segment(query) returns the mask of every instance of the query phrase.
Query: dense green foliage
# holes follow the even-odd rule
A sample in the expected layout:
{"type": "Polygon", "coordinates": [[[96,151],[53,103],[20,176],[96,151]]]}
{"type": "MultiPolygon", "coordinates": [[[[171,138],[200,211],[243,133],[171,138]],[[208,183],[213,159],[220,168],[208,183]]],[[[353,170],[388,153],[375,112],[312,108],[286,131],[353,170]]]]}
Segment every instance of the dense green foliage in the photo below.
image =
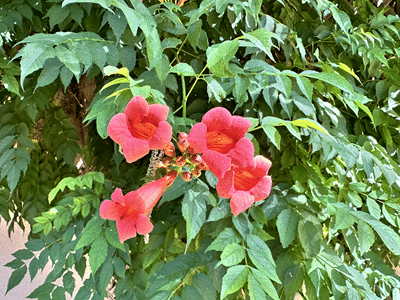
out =
{"type": "Polygon", "coordinates": [[[171,2],[106,0],[11,0],[1,2],[0,15],[1,54],[0,65],[0,214],[12,228],[26,218],[32,226],[31,238],[6,266],[15,269],[8,283],[8,291],[19,283],[28,271],[31,278],[50,261],[54,266],[45,283],[28,297],[34,299],[63,299],[76,288],[71,269],[83,277],[88,261],[92,273],[74,299],[102,299],[107,296],[106,287],[113,280],[116,299],[204,299],[293,299],[297,292],[307,299],[400,299],[400,279],[393,270],[399,264],[400,246],[400,133],[400,51],[400,20],[388,1],[381,5],[365,0],[346,1],[306,0],[275,1],[203,0],[180,1],[181,7],[171,2]],[[155,227],[146,244],[142,235],[120,244],[114,221],[101,220],[98,210],[100,204],[117,186],[128,192],[141,186],[146,178],[150,155],[132,164],[127,163],[107,134],[107,125],[113,115],[123,111],[130,98],[140,93],[151,103],[162,103],[171,107],[168,120],[176,134],[190,129],[212,107],[223,106],[235,114],[249,118],[253,124],[249,135],[257,152],[272,160],[271,174],[274,186],[270,196],[237,217],[232,216],[228,199],[219,198],[215,190],[216,178],[209,171],[189,183],[178,178],[164,194],[151,219],[155,227]],[[53,283],[62,277],[62,287],[53,283]]]}

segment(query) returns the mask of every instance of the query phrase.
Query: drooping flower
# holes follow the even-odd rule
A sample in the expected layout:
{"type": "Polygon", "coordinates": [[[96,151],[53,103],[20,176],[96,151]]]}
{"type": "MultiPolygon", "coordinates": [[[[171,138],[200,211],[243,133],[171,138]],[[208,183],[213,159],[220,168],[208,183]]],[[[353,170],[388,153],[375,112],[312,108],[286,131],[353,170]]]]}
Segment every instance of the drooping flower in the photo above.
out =
{"type": "Polygon", "coordinates": [[[148,216],[151,211],[158,201],[163,193],[166,187],[171,184],[176,177],[165,176],[160,179],[146,184],[137,190],[128,193],[124,196],[120,188],[115,189],[111,196],[111,200],[105,200],[101,203],[100,210],[100,216],[104,219],[115,220],[120,241],[123,242],[128,239],[136,236],[136,234],[144,235],[150,233],[153,229],[153,225],[150,221],[148,216]]]}
{"type": "Polygon", "coordinates": [[[254,164],[251,164],[246,167],[242,168],[233,165],[232,168],[225,173],[224,177],[219,179],[216,188],[219,196],[226,198],[231,198],[230,205],[233,215],[236,216],[247,209],[255,202],[265,199],[270,194],[272,183],[271,177],[267,175],[272,163],[263,156],[259,155],[253,158],[254,164]]]}
{"type": "Polygon", "coordinates": [[[110,137],[118,144],[122,145],[123,153],[128,163],[134,162],[147,154],[151,150],[161,150],[167,146],[171,140],[172,134],[172,126],[166,121],[169,109],[168,106],[157,104],[148,105],[147,101],[140,95],[133,97],[126,107],[125,111],[114,116],[109,123],[107,131],[110,137]]]}
{"type": "Polygon", "coordinates": [[[207,112],[202,118],[202,122],[194,125],[189,134],[188,140],[190,144],[191,151],[195,153],[203,153],[203,159],[213,173],[219,178],[223,177],[225,173],[232,164],[243,167],[252,162],[254,154],[254,147],[252,143],[245,135],[252,123],[245,118],[240,116],[232,116],[227,109],[220,107],[216,107],[207,112]]]}

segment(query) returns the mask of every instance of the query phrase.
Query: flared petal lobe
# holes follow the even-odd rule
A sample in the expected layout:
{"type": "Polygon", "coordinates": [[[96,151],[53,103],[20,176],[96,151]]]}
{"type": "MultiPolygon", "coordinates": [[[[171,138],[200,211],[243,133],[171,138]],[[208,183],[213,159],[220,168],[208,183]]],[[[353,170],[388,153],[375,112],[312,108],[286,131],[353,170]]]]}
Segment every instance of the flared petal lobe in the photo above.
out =
{"type": "Polygon", "coordinates": [[[148,154],[150,150],[164,149],[168,144],[172,137],[172,127],[166,121],[169,109],[168,106],[157,104],[148,105],[147,101],[140,95],[131,99],[123,113],[118,114],[111,119],[107,131],[110,137],[118,144],[122,145],[125,158],[130,163],[135,161],[148,154]]]}
{"type": "Polygon", "coordinates": [[[256,156],[253,160],[251,164],[246,165],[245,167],[233,166],[225,173],[223,177],[219,178],[216,188],[219,196],[226,198],[231,198],[231,208],[234,215],[236,216],[251,206],[254,202],[263,200],[270,194],[272,183],[271,177],[267,175],[271,165],[270,161],[262,156],[256,156]]]}

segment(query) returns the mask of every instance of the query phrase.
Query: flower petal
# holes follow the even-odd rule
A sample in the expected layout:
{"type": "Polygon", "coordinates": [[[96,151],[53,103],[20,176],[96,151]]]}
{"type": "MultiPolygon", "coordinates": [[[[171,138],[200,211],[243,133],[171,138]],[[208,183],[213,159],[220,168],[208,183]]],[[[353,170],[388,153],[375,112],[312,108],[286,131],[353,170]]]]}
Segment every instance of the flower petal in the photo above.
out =
{"type": "Polygon", "coordinates": [[[272,185],[272,181],[270,176],[266,176],[262,178],[261,178],[257,184],[249,191],[251,195],[255,196],[254,197],[254,201],[260,201],[266,198],[270,194],[272,185]]]}
{"type": "Polygon", "coordinates": [[[124,197],[121,189],[120,188],[116,188],[113,193],[112,192],[111,199],[115,202],[120,204],[124,204],[124,197]]]}
{"type": "Polygon", "coordinates": [[[153,208],[161,197],[167,186],[169,182],[168,178],[165,176],[155,181],[148,183],[144,185],[136,191],[141,199],[143,199],[144,206],[144,212],[140,211],[141,213],[148,214],[153,208]]]}
{"type": "Polygon", "coordinates": [[[148,112],[147,116],[144,117],[144,121],[149,122],[156,126],[159,122],[168,120],[167,119],[168,114],[169,110],[169,107],[165,105],[159,104],[151,104],[153,105],[149,105],[148,112]]]}
{"type": "Polygon", "coordinates": [[[121,113],[118,114],[112,117],[108,126],[107,131],[108,134],[113,141],[118,144],[122,144],[125,139],[130,137],[132,136],[128,128],[125,114],[121,113]]]}
{"type": "Polygon", "coordinates": [[[150,233],[153,229],[154,227],[152,223],[151,223],[149,219],[146,215],[140,214],[137,219],[136,224],[137,233],[143,235],[150,233]]]}
{"type": "Polygon", "coordinates": [[[243,117],[239,116],[232,116],[231,121],[231,126],[227,129],[225,131],[226,134],[235,139],[238,140],[244,137],[245,137],[246,134],[251,125],[251,121],[243,117]]]}
{"type": "Polygon", "coordinates": [[[192,128],[189,134],[188,139],[189,142],[195,153],[203,153],[207,148],[206,144],[207,140],[207,125],[206,125],[202,123],[196,123],[192,128]]]}
{"type": "Polygon", "coordinates": [[[223,178],[219,179],[217,183],[216,188],[217,191],[219,196],[225,198],[229,198],[233,195],[234,191],[235,193],[233,177],[234,179],[234,172],[231,170],[227,170],[223,178]]]}
{"type": "Polygon", "coordinates": [[[128,208],[133,208],[139,213],[144,213],[146,207],[144,199],[142,198],[138,192],[138,190],[134,191],[132,191],[126,194],[125,197],[125,203],[128,208]]]}
{"type": "Polygon", "coordinates": [[[225,108],[221,107],[215,107],[209,111],[203,116],[202,121],[206,126],[207,124],[207,132],[215,131],[219,132],[223,132],[225,128],[226,129],[230,127],[232,122],[232,116],[229,111],[225,108]]]}
{"type": "Polygon", "coordinates": [[[100,214],[101,218],[111,220],[118,220],[124,214],[125,210],[124,206],[121,205],[113,201],[109,200],[105,200],[101,203],[100,210],[100,214]]]}
{"type": "Polygon", "coordinates": [[[172,136],[172,129],[171,125],[167,122],[166,121],[162,121],[158,123],[158,127],[149,141],[149,146],[151,150],[162,149],[164,149],[168,144],[171,140],[172,136]]]}
{"type": "Polygon", "coordinates": [[[126,107],[124,113],[125,114],[127,119],[128,119],[132,122],[137,122],[141,120],[142,118],[148,114],[149,106],[146,100],[140,95],[137,96],[132,98],[126,107]]]}
{"type": "Polygon", "coordinates": [[[235,217],[242,212],[249,208],[254,202],[254,197],[248,192],[242,191],[238,191],[233,194],[233,195],[230,202],[230,206],[233,214],[235,217]]]}
{"type": "Polygon", "coordinates": [[[254,157],[255,168],[253,172],[258,175],[265,176],[268,172],[271,166],[271,161],[264,157],[265,156],[257,155],[258,156],[254,157]]]}
{"type": "Polygon", "coordinates": [[[232,163],[239,166],[244,167],[249,164],[253,163],[254,150],[254,146],[252,142],[247,138],[241,138],[236,144],[234,148],[229,151],[227,155],[232,158],[232,163]]]}
{"type": "Polygon", "coordinates": [[[205,150],[202,156],[203,160],[218,179],[223,177],[230,166],[232,161],[230,157],[226,155],[213,150],[205,150]]]}
{"type": "Polygon", "coordinates": [[[131,238],[135,237],[137,233],[136,226],[137,219],[138,215],[134,216],[129,215],[117,220],[116,224],[119,237],[121,243],[130,238],[131,238]]]}
{"type": "Polygon", "coordinates": [[[148,140],[144,140],[138,139],[132,137],[125,140],[122,145],[123,151],[123,153],[128,163],[129,163],[133,162],[141,158],[147,154],[148,154],[149,150],[150,150],[149,146],[149,142],[148,140]]]}

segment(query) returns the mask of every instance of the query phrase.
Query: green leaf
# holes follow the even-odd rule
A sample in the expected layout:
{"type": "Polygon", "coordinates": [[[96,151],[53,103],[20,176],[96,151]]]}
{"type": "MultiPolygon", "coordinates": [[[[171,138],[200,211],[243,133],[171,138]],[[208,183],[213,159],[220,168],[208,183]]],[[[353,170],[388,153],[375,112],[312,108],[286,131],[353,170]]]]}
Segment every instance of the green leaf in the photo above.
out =
{"type": "Polygon", "coordinates": [[[105,292],[107,287],[109,284],[111,279],[114,272],[114,268],[111,260],[107,260],[104,264],[101,269],[99,281],[99,286],[100,292],[105,292]]]}
{"type": "Polygon", "coordinates": [[[279,300],[279,297],[277,292],[272,282],[264,272],[261,272],[261,271],[251,267],[251,271],[254,276],[260,284],[262,288],[268,296],[269,296],[275,300],[279,300]]]}
{"type": "Polygon", "coordinates": [[[354,91],[351,85],[345,78],[338,74],[328,73],[321,73],[314,71],[310,70],[306,70],[298,75],[303,76],[323,81],[337,87],[346,92],[353,93],[354,93],[354,91]]]}
{"type": "Polygon", "coordinates": [[[281,212],[278,216],[276,223],[278,230],[279,235],[283,248],[285,248],[289,246],[292,242],[294,240],[297,229],[299,218],[297,214],[291,209],[286,209],[281,212]]]}
{"type": "Polygon", "coordinates": [[[196,74],[192,66],[191,66],[186,63],[178,63],[169,70],[169,73],[177,73],[178,75],[191,76],[195,76],[196,74]]]}
{"type": "Polygon", "coordinates": [[[274,282],[281,283],[276,272],[276,265],[274,260],[272,256],[271,250],[269,248],[263,240],[257,236],[253,235],[248,235],[246,241],[249,248],[247,251],[249,257],[253,263],[259,270],[267,275],[270,279],[276,281],[274,282]]]}
{"type": "Polygon", "coordinates": [[[320,249],[320,245],[322,238],[322,229],[320,225],[317,225],[309,221],[302,219],[298,224],[298,229],[300,241],[306,253],[307,257],[315,257],[319,253],[320,249]]]}
{"type": "Polygon", "coordinates": [[[104,262],[107,256],[108,249],[108,245],[104,237],[103,236],[99,236],[92,244],[90,248],[89,255],[89,261],[92,272],[94,275],[99,268],[104,262]]]}
{"type": "Polygon", "coordinates": [[[231,294],[237,291],[245,284],[249,271],[248,267],[244,265],[239,265],[228,268],[227,272],[224,276],[222,280],[222,284],[221,295],[220,300],[224,299],[227,295],[231,294]]]}
{"type": "Polygon", "coordinates": [[[362,255],[366,252],[368,252],[370,248],[373,244],[375,241],[375,236],[373,231],[371,227],[366,223],[360,220],[357,227],[358,233],[358,237],[360,249],[360,254],[362,255]]]}
{"type": "Polygon", "coordinates": [[[226,246],[221,254],[221,259],[219,263],[215,266],[217,267],[221,264],[222,264],[227,267],[233,266],[238,264],[243,260],[245,256],[245,252],[242,246],[239,245],[235,243],[231,243],[233,244],[229,244],[226,246]]]}
{"type": "Polygon", "coordinates": [[[222,251],[223,251],[226,246],[233,243],[240,243],[242,240],[239,234],[232,228],[227,227],[218,236],[210,245],[206,250],[206,252],[211,250],[222,251]]]}
{"type": "Polygon", "coordinates": [[[211,278],[205,274],[203,273],[197,273],[193,276],[192,281],[193,286],[197,289],[203,300],[216,300],[217,297],[217,293],[213,284],[213,282],[211,278]]]}
{"type": "Polygon", "coordinates": [[[29,263],[29,273],[31,280],[32,281],[36,275],[39,267],[39,261],[35,256],[29,263]]]}
{"type": "Polygon", "coordinates": [[[110,245],[114,247],[123,251],[125,251],[124,245],[120,242],[117,229],[115,225],[111,227],[105,229],[105,238],[110,245]]]}
{"type": "Polygon", "coordinates": [[[279,150],[280,148],[281,136],[278,131],[274,126],[279,126],[284,125],[284,124],[283,120],[273,117],[267,117],[263,118],[261,126],[267,136],[271,141],[278,149],[279,150]]]}
{"type": "Polygon", "coordinates": [[[73,273],[70,271],[69,271],[65,273],[62,279],[63,285],[63,286],[68,293],[72,296],[73,292],[75,288],[75,278],[73,277],[73,273]]]}
{"type": "Polygon", "coordinates": [[[296,81],[299,88],[302,93],[306,96],[308,100],[312,101],[313,87],[311,82],[308,78],[298,76],[300,77],[296,77],[296,81]]]}
{"type": "Polygon", "coordinates": [[[193,180],[189,182],[184,181],[179,175],[178,177],[174,182],[171,188],[167,190],[164,192],[162,197],[158,204],[159,206],[166,202],[173,200],[185,194],[191,189],[194,184],[194,180],[193,180]]]}
{"type": "Polygon", "coordinates": [[[66,299],[65,294],[65,289],[63,287],[57,286],[52,293],[52,299],[57,299],[64,300],[66,299]]]}
{"type": "Polygon", "coordinates": [[[50,66],[46,68],[43,69],[37,80],[37,83],[35,87],[35,90],[40,87],[41,87],[45,86],[54,82],[60,73],[60,69],[61,65],[56,65],[54,66],[50,66]]]}
{"type": "Polygon", "coordinates": [[[380,207],[377,202],[369,197],[367,197],[367,205],[369,213],[375,218],[379,220],[381,217],[381,211],[380,207]]]}
{"type": "Polygon", "coordinates": [[[11,261],[4,265],[5,267],[9,267],[13,269],[17,269],[21,267],[23,264],[24,266],[24,262],[22,262],[22,261],[18,259],[15,259],[11,261]]]}
{"type": "Polygon", "coordinates": [[[55,286],[54,284],[47,282],[37,288],[28,296],[26,297],[32,299],[37,298],[41,299],[42,298],[48,299],[55,286]]]}
{"type": "Polygon", "coordinates": [[[67,68],[73,73],[78,81],[79,81],[81,70],[79,61],[75,54],[67,48],[62,45],[59,45],[55,47],[55,51],[58,59],[63,63],[64,63],[67,68]]]}
{"type": "Polygon", "coordinates": [[[11,254],[16,258],[22,260],[26,260],[32,258],[34,255],[30,250],[26,249],[21,249],[11,254]]]}
{"type": "Polygon", "coordinates": [[[267,300],[266,295],[261,286],[261,285],[250,272],[248,275],[248,286],[250,298],[252,300],[267,300]]]}
{"type": "Polygon", "coordinates": [[[32,239],[34,240],[29,240],[29,241],[25,243],[25,247],[30,250],[33,251],[39,251],[45,247],[45,245],[42,240],[38,239],[32,239]]]}
{"type": "Polygon", "coordinates": [[[104,224],[105,220],[100,218],[99,216],[95,216],[88,222],[83,232],[80,236],[78,241],[74,249],[74,251],[75,251],[93,242],[99,236],[101,232],[102,226],[104,224]]]}
{"type": "Polygon", "coordinates": [[[182,300],[203,300],[197,289],[189,285],[185,285],[183,289],[182,288],[181,296],[182,300]]]}
{"type": "Polygon", "coordinates": [[[307,128],[312,128],[317,130],[325,134],[329,135],[329,134],[322,125],[318,124],[316,121],[309,119],[301,118],[303,119],[299,119],[292,121],[291,120],[291,124],[297,126],[307,128]]]}
{"type": "Polygon", "coordinates": [[[114,269],[117,276],[121,278],[125,278],[126,265],[122,259],[118,257],[115,257],[114,260],[114,269]]]}
{"type": "Polygon", "coordinates": [[[190,243],[196,236],[200,230],[206,219],[206,211],[207,195],[204,190],[204,182],[203,186],[198,179],[195,185],[188,192],[183,199],[182,204],[182,215],[186,221],[186,225],[187,239],[186,249],[189,247],[190,243]]]}
{"type": "Polygon", "coordinates": [[[7,90],[20,96],[19,90],[19,86],[18,82],[15,78],[15,77],[6,73],[1,78],[2,83],[7,90]]]}
{"type": "Polygon", "coordinates": [[[267,30],[266,28],[260,28],[252,32],[244,33],[244,38],[248,39],[250,42],[254,44],[254,46],[258,48],[266,54],[267,54],[270,59],[274,61],[275,61],[273,56],[271,52],[272,40],[271,42],[272,37],[276,37],[276,34],[267,30]]]}
{"type": "Polygon", "coordinates": [[[28,266],[24,265],[22,267],[13,271],[8,281],[6,293],[5,294],[9,293],[7,292],[9,291],[20,283],[24,277],[27,271],[27,267],[28,266]]]}
{"type": "Polygon", "coordinates": [[[231,71],[229,67],[229,61],[233,58],[237,51],[240,43],[236,40],[231,41],[225,41],[222,43],[214,45],[208,48],[206,52],[207,57],[207,61],[208,67],[212,74],[216,76],[223,77],[234,77],[234,75],[231,71]]]}
{"type": "Polygon", "coordinates": [[[68,16],[70,12],[69,8],[63,8],[59,5],[52,5],[50,9],[48,11],[45,17],[49,17],[50,29],[52,30],[55,25],[58,24],[59,24],[65,20],[68,16]]]}

